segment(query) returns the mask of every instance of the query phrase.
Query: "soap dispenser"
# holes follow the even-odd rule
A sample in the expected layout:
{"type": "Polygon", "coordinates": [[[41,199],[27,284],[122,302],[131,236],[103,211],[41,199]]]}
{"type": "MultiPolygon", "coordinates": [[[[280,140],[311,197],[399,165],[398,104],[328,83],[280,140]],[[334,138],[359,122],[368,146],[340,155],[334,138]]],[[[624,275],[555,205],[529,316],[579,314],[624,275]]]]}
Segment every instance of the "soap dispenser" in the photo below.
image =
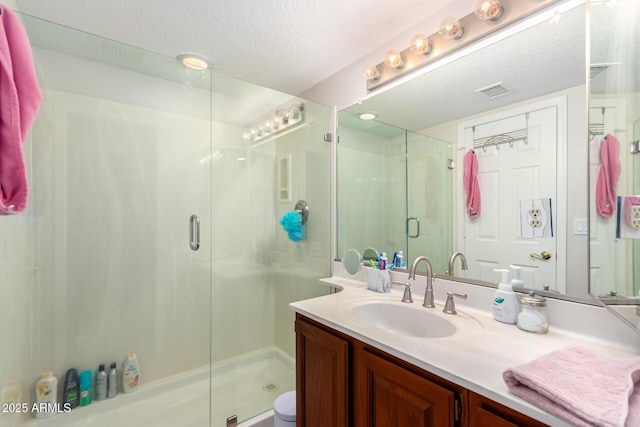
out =
{"type": "Polygon", "coordinates": [[[517,301],[517,297],[513,290],[511,283],[509,281],[509,270],[505,269],[495,269],[493,270],[501,275],[501,279],[496,292],[495,292],[492,304],[492,308],[494,319],[501,322],[509,324],[516,324],[518,302],[517,301]]]}
{"type": "Polygon", "coordinates": [[[512,273],[513,277],[511,281],[512,289],[513,287],[517,287],[521,288],[524,287],[524,283],[521,279],[521,275],[522,269],[520,266],[515,265],[511,265],[512,273]]]}

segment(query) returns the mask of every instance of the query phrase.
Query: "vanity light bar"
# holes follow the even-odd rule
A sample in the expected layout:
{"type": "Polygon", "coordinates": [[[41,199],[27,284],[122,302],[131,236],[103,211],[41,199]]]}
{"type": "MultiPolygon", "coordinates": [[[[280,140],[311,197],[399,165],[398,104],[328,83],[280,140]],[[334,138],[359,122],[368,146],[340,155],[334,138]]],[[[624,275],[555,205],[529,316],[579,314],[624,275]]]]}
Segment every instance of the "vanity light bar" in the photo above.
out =
{"type": "MultiPolygon", "coordinates": [[[[562,0],[501,0],[503,11],[495,20],[490,19],[482,20],[477,17],[475,11],[458,20],[464,31],[458,40],[454,38],[446,39],[437,32],[428,37],[430,44],[428,53],[415,52],[409,47],[399,52],[402,64],[396,67],[388,66],[383,61],[374,67],[367,67],[363,73],[368,77],[367,84],[367,90],[371,91],[393,80],[430,63],[467,45],[487,35],[516,22],[553,4],[560,2],[562,0]],[[377,72],[372,69],[376,68],[377,72]]],[[[401,61],[397,61],[392,64],[396,65],[401,61]]]]}

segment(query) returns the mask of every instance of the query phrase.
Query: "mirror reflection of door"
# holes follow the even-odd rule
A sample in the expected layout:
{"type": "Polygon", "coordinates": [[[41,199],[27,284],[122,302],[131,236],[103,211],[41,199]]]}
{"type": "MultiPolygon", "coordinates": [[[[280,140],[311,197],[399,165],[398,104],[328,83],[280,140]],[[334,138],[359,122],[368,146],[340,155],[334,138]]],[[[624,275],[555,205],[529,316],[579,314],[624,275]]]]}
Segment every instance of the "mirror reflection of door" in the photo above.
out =
{"type": "MultiPolygon", "coordinates": [[[[462,220],[464,231],[460,244],[469,266],[468,276],[494,282],[498,279],[494,268],[509,268],[510,264],[522,267],[522,278],[526,287],[538,289],[548,286],[550,290],[565,291],[564,272],[560,266],[564,263],[564,250],[560,248],[556,231],[563,218],[562,209],[557,208],[566,202],[558,199],[557,183],[566,180],[566,168],[557,167],[558,161],[567,162],[563,155],[565,140],[559,131],[566,128],[566,98],[560,97],[480,118],[460,125],[459,130],[463,139],[458,155],[460,166],[464,154],[475,145],[475,151],[478,161],[478,178],[481,196],[481,214],[474,220],[464,213],[462,220]],[[523,215],[520,202],[524,200],[545,199],[551,199],[551,215],[554,233],[547,237],[527,237],[528,233],[522,231],[523,215]],[[527,138],[499,144],[479,146],[477,141],[494,135],[515,134],[524,129],[527,138]],[[548,251],[553,255],[548,260],[531,255],[548,251]]],[[[459,179],[463,172],[461,167],[458,173],[459,179]]]]}

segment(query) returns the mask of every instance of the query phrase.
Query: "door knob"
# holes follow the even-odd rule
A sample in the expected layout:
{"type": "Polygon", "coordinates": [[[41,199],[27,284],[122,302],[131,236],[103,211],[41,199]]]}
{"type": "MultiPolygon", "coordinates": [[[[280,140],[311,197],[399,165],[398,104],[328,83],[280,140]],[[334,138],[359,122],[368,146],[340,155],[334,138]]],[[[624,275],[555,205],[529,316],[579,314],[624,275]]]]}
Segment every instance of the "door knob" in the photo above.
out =
{"type": "Polygon", "coordinates": [[[547,260],[551,258],[552,256],[553,255],[549,252],[547,251],[543,251],[539,254],[535,253],[531,253],[529,257],[534,258],[542,260],[547,260]]]}

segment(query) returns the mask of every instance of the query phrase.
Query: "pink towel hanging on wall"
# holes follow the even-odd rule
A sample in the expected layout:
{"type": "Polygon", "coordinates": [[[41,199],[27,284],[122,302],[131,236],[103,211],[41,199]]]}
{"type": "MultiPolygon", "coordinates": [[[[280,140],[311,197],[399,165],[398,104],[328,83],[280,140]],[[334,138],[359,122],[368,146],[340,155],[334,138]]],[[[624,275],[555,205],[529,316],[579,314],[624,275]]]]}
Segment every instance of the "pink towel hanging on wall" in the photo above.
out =
{"type": "Polygon", "coordinates": [[[466,210],[470,218],[473,219],[479,216],[481,208],[481,201],[479,184],[477,179],[478,163],[477,157],[473,149],[471,149],[464,155],[463,170],[463,183],[466,195],[466,210]]]}
{"type": "Polygon", "coordinates": [[[619,142],[612,134],[607,134],[601,143],[600,152],[601,164],[597,179],[596,188],[596,207],[597,211],[602,217],[607,218],[612,217],[615,211],[617,192],[617,185],[621,170],[619,158],[619,142]]]}
{"type": "Polygon", "coordinates": [[[2,28],[0,32],[0,215],[18,214],[24,211],[27,205],[28,191],[26,168],[23,155],[22,145],[35,119],[42,97],[36,76],[29,40],[20,20],[5,5],[0,5],[0,24],[2,28]]]}

